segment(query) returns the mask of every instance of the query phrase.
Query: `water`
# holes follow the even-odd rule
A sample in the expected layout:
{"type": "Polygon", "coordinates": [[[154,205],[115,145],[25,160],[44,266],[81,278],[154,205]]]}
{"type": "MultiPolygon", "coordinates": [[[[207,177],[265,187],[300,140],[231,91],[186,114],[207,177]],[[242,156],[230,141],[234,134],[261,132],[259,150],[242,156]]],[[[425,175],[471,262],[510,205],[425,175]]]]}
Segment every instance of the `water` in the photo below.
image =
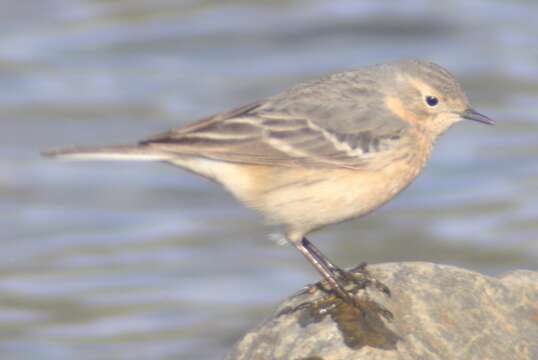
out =
{"type": "Polygon", "coordinates": [[[538,27],[534,26],[538,8],[534,2],[467,1],[437,2],[413,1],[397,4],[373,1],[276,1],[272,2],[139,0],[133,1],[47,0],[39,1],[2,1],[0,16],[0,203],[0,354],[7,359],[220,359],[243,333],[269,315],[279,301],[319,276],[294,250],[273,244],[258,216],[242,208],[216,186],[179,170],[159,164],[53,162],[39,157],[38,150],[66,145],[129,142],[203,116],[271,95],[298,81],[367,64],[403,58],[426,58],[443,64],[461,79],[475,107],[498,121],[496,128],[461,123],[441,139],[428,168],[406,192],[370,217],[327,229],[311,237],[313,241],[338,263],[348,267],[364,260],[371,262],[422,260],[462,266],[493,275],[513,269],[538,269],[538,107],[538,27]]]}

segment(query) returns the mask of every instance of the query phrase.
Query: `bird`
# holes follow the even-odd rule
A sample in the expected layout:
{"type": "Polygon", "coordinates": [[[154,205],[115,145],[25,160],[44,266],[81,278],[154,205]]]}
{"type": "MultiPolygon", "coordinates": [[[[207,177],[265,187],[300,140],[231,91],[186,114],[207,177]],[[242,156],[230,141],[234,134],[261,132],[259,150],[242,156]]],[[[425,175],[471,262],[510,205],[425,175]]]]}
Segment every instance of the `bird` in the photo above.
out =
{"type": "MultiPolygon", "coordinates": [[[[389,201],[410,184],[426,165],[438,137],[454,124],[465,119],[492,125],[495,121],[473,109],[461,85],[449,71],[434,63],[422,60],[403,60],[389,63],[371,65],[356,69],[332,74],[299,84],[278,94],[194,122],[142,140],[134,144],[90,147],[74,147],[43,152],[43,156],[73,160],[137,160],[165,162],[179,167],[220,184],[242,203],[262,214],[267,223],[280,226],[286,239],[311,263],[328,284],[328,290],[347,303],[357,304],[355,293],[345,288],[351,274],[337,266],[307,239],[307,235],[326,226],[361,217],[389,201]]],[[[390,290],[370,275],[363,266],[363,276],[354,279],[364,285],[373,284],[389,295],[390,290]]]]}

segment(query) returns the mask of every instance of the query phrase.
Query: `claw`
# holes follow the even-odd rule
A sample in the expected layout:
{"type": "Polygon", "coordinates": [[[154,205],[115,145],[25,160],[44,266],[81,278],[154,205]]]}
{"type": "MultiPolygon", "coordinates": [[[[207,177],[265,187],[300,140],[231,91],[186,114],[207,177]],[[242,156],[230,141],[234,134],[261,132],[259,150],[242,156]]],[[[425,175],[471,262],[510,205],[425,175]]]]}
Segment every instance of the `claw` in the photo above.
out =
{"type": "Polygon", "coordinates": [[[374,278],[366,268],[367,264],[364,262],[347,272],[341,270],[347,274],[343,277],[347,279],[347,280],[363,288],[370,286],[374,287],[380,291],[388,297],[391,297],[391,292],[388,286],[387,286],[378,280],[374,278]]]}
{"type": "Polygon", "coordinates": [[[387,287],[387,286],[380,282],[376,280],[374,284],[374,286],[388,297],[390,298],[391,297],[391,293],[390,288],[387,287]]]}

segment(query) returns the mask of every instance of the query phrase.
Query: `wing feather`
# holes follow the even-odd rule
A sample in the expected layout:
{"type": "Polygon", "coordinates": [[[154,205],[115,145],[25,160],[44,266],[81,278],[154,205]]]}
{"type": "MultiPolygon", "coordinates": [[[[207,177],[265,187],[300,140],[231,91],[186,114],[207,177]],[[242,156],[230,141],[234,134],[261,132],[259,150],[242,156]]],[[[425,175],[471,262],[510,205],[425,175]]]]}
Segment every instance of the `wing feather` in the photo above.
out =
{"type": "MultiPolygon", "coordinates": [[[[371,160],[375,157],[384,156],[388,159],[403,155],[394,150],[404,149],[402,141],[404,132],[408,131],[408,125],[385,116],[379,124],[367,118],[360,118],[370,112],[356,111],[354,127],[348,131],[331,129],[331,126],[321,126],[325,122],[317,120],[311,111],[296,111],[292,113],[285,111],[278,111],[273,108],[271,101],[254,103],[225,113],[206,118],[187,126],[144,140],[141,144],[171,153],[195,155],[217,160],[260,165],[287,166],[320,166],[329,168],[340,167],[355,169],[370,169],[378,166],[371,160]],[[361,120],[366,125],[361,128],[361,120]],[[372,127],[372,122],[378,126],[372,127]]],[[[323,116],[332,116],[331,122],[338,123],[338,114],[345,114],[346,120],[353,116],[345,107],[336,108],[332,104],[330,113],[325,112],[323,116]]]]}

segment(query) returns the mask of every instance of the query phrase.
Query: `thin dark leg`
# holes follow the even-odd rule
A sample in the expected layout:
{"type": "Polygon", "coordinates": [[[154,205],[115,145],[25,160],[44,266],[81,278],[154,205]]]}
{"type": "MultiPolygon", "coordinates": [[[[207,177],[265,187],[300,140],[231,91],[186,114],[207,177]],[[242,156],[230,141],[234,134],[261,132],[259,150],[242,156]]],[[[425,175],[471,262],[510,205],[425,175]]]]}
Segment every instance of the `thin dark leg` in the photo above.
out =
{"type": "Polygon", "coordinates": [[[370,274],[366,269],[366,263],[363,263],[357,267],[351,272],[346,271],[334,264],[315,246],[308,239],[304,237],[301,242],[302,247],[306,250],[306,254],[302,249],[298,248],[316,268],[328,282],[331,287],[340,295],[343,291],[347,294],[343,299],[347,301],[351,299],[351,297],[347,291],[345,291],[341,281],[345,281],[354,283],[362,288],[372,285],[390,297],[390,289],[385,285],[374,278],[370,274]],[[321,266],[324,270],[320,270],[321,266]],[[318,264],[317,266],[314,261],[318,264]]]}
{"type": "Polygon", "coordinates": [[[355,304],[355,301],[339,282],[334,270],[338,267],[334,265],[323,255],[317,249],[313,250],[312,244],[304,237],[300,242],[295,244],[296,248],[307,258],[329,284],[332,289],[344,300],[349,303],[355,304]]]}
{"type": "Polygon", "coordinates": [[[331,262],[329,258],[328,258],[323,254],[321,252],[317,247],[306,238],[303,238],[302,241],[303,246],[307,249],[313,254],[321,261],[325,263],[328,268],[335,272],[339,272],[343,270],[339,268],[339,267],[331,262]]]}

